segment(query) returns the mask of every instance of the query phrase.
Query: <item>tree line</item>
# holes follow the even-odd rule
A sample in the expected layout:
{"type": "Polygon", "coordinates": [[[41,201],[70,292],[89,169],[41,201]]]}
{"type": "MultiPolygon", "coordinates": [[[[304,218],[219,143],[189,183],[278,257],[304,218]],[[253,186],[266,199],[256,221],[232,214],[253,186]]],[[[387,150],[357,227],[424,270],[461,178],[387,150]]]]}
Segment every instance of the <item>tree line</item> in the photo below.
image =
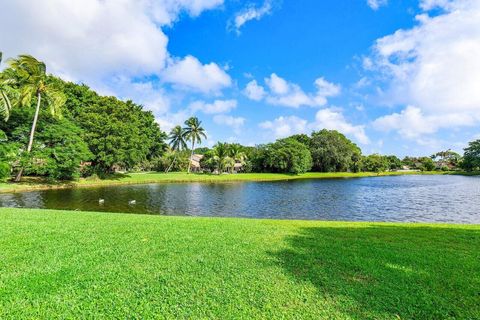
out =
{"type": "Polygon", "coordinates": [[[461,168],[472,171],[480,169],[480,140],[471,142],[463,157],[449,150],[427,157],[399,159],[395,156],[372,155],[364,156],[360,148],[342,134],[333,130],[320,130],[309,135],[299,134],[270,143],[251,147],[233,143],[218,143],[212,148],[195,148],[207,137],[201,121],[195,117],[186,120],[183,126],[175,126],[168,135],[160,129],[152,112],[144,110],[142,106],[131,101],[123,101],[113,97],[101,96],[85,85],[68,82],[47,73],[47,66],[30,55],[22,55],[6,61],[6,67],[0,74],[0,179],[12,178],[20,182],[23,175],[45,177],[57,180],[66,180],[95,175],[104,176],[120,170],[131,171],[191,171],[193,154],[201,154],[200,164],[203,172],[279,172],[296,174],[310,171],[329,172],[352,171],[352,172],[398,170],[406,166],[413,169],[424,170],[461,168]]]}

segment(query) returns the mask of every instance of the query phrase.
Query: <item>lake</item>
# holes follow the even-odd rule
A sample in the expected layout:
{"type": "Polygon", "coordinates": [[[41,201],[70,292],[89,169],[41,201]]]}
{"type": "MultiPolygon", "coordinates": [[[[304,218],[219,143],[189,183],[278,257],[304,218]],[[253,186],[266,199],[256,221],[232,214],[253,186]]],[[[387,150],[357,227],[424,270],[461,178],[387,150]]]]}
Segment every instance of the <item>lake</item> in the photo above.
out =
{"type": "Polygon", "coordinates": [[[347,179],[327,179],[272,182],[200,183],[182,183],[131,185],[103,187],[33,191],[20,193],[0,194],[0,206],[17,207],[59,209],[173,215],[237,217],[291,219],[410,222],[433,222],[480,223],[480,177],[441,175],[406,175],[347,179]],[[99,203],[99,199],[104,199],[104,203],[99,203]],[[135,204],[128,203],[135,199],[135,204]]]}

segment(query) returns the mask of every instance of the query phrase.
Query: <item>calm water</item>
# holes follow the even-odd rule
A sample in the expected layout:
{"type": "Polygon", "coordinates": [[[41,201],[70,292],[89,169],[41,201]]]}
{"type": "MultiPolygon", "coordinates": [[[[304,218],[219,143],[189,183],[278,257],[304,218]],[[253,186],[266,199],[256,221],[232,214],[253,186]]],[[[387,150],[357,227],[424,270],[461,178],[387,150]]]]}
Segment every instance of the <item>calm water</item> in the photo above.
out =
{"type": "Polygon", "coordinates": [[[211,216],[271,218],[369,221],[402,221],[480,223],[480,177],[446,176],[397,176],[350,179],[289,181],[285,182],[256,182],[208,184],[202,183],[132,185],[123,186],[39,191],[11,194],[0,194],[0,206],[120,212],[172,215],[211,216]],[[129,200],[136,200],[136,204],[129,204],[129,200]],[[104,204],[99,204],[99,199],[104,199],[104,204]]]}

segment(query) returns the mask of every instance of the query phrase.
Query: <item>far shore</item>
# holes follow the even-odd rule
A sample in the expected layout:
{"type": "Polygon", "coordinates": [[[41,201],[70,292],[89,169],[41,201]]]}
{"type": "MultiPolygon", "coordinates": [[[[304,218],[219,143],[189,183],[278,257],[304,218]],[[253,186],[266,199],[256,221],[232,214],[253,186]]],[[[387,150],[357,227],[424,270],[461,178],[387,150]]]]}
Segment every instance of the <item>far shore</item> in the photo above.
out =
{"type": "Polygon", "coordinates": [[[472,173],[431,171],[425,172],[411,171],[407,172],[403,171],[397,172],[365,172],[357,173],[345,172],[329,173],[311,172],[299,175],[275,173],[253,173],[223,174],[219,175],[213,174],[199,174],[194,173],[188,174],[183,172],[165,173],[151,172],[116,174],[103,179],[82,178],[76,181],[56,181],[52,182],[41,178],[33,177],[25,177],[23,182],[17,183],[10,182],[4,183],[0,183],[0,193],[11,193],[38,190],[104,186],[138,184],[163,183],[175,183],[198,182],[210,183],[223,182],[274,181],[282,181],[308,179],[325,179],[348,178],[373,177],[380,176],[417,175],[438,175],[451,174],[472,175],[472,173]]]}

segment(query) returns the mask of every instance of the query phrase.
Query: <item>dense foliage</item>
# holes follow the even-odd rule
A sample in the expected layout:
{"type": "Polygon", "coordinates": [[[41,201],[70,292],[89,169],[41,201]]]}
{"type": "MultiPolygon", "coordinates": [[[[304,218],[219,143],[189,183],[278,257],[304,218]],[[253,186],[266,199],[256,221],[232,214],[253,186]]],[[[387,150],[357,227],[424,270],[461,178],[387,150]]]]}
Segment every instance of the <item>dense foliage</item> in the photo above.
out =
{"type": "Polygon", "coordinates": [[[81,175],[88,176],[93,174],[104,175],[120,170],[133,171],[191,171],[194,153],[203,156],[195,171],[216,173],[255,172],[289,173],[296,174],[309,171],[326,172],[379,172],[403,169],[410,170],[455,170],[460,166],[466,170],[480,170],[480,140],[472,142],[465,150],[465,158],[450,150],[438,152],[430,157],[406,157],[402,160],[393,155],[387,156],[376,154],[364,156],[360,148],[339,131],[324,129],[310,134],[297,134],[275,142],[251,147],[219,142],[213,148],[195,147],[207,136],[200,120],[195,117],[188,118],[183,126],[175,126],[168,136],[161,131],[152,112],[143,110],[142,106],[130,101],[122,101],[114,97],[101,96],[85,85],[72,83],[47,74],[45,64],[28,55],[22,55],[15,59],[9,59],[7,68],[0,73],[0,181],[16,175],[18,181],[23,174],[59,179],[75,179],[81,175]]]}
{"type": "MultiPolygon", "coordinates": [[[[82,139],[83,131],[70,120],[65,118],[57,119],[49,115],[48,113],[42,114],[36,130],[36,134],[31,153],[23,152],[29,137],[30,126],[29,121],[32,118],[33,110],[29,109],[20,109],[14,111],[9,122],[9,126],[5,126],[4,130],[9,136],[11,141],[15,141],[15,145],[20,152],[17,156],[17,161],[14,165],[24,168],[26,174],[31,175],[50,177],[56,179],[70,179],[79,177],[80,171],[81,163],[92,158],[92,153],[89,151],[87,143],[82,139]]],[[[13,156],[13,144],[5,144],[13,156]]]]}
{"type": "Polygon", "coordinates": [[[465,147],[465,152],[462,164],[462,166],[465,170],[469,171],[480,170],[480,139],[470,142],[468,147],[466,149],[465,147]]]}
{"type": "Polygon", "coordinates": [[[78,177],[82,167],[85,174],[97,173],[101,174],[110,173],[120,168],[128,170],[147,166],[163,155],[166,145],[164,141],[166,136],[160,129],[151,111],[144,111],[142,107],[130,101],[125,102],[113,97],[102,97],[86,86],[64,81],[58,78],[47,75],[45,65],[29,56],[21,56],[10,61],[9,67],[0,74],[1,91],[9,94],[11,105],[7,117],[4,98],[2,110],[3,121],[0,121],[0,128],[5,134],[0,151],[1,175],[13,168],[19,178],[21,174],[45,176],[56,179],[72,179],[78,177]]]}
{"type": "Polygon", "coordinates": [[[330,131],[325,129],[320,131],[312,133],[310,144],[310,149],[313,161],[313,171],[328,172],[336,172],[354,170],[352,171],[357,171],[356,165],[361,159],[361,152],[360,148],[338,131],[332,130],[330,131]]]}
{"type": "Polygon", "coordinates": [[[254,152],[252,161],[254,162],[253,169],[254,171],[265,172],[269,172],[290,173],[297,174],[309,171],[312,167],[312,158],[309,148],[295,139],[291,138],[277,140],[277,142],[261,146],[254,152]]]}

